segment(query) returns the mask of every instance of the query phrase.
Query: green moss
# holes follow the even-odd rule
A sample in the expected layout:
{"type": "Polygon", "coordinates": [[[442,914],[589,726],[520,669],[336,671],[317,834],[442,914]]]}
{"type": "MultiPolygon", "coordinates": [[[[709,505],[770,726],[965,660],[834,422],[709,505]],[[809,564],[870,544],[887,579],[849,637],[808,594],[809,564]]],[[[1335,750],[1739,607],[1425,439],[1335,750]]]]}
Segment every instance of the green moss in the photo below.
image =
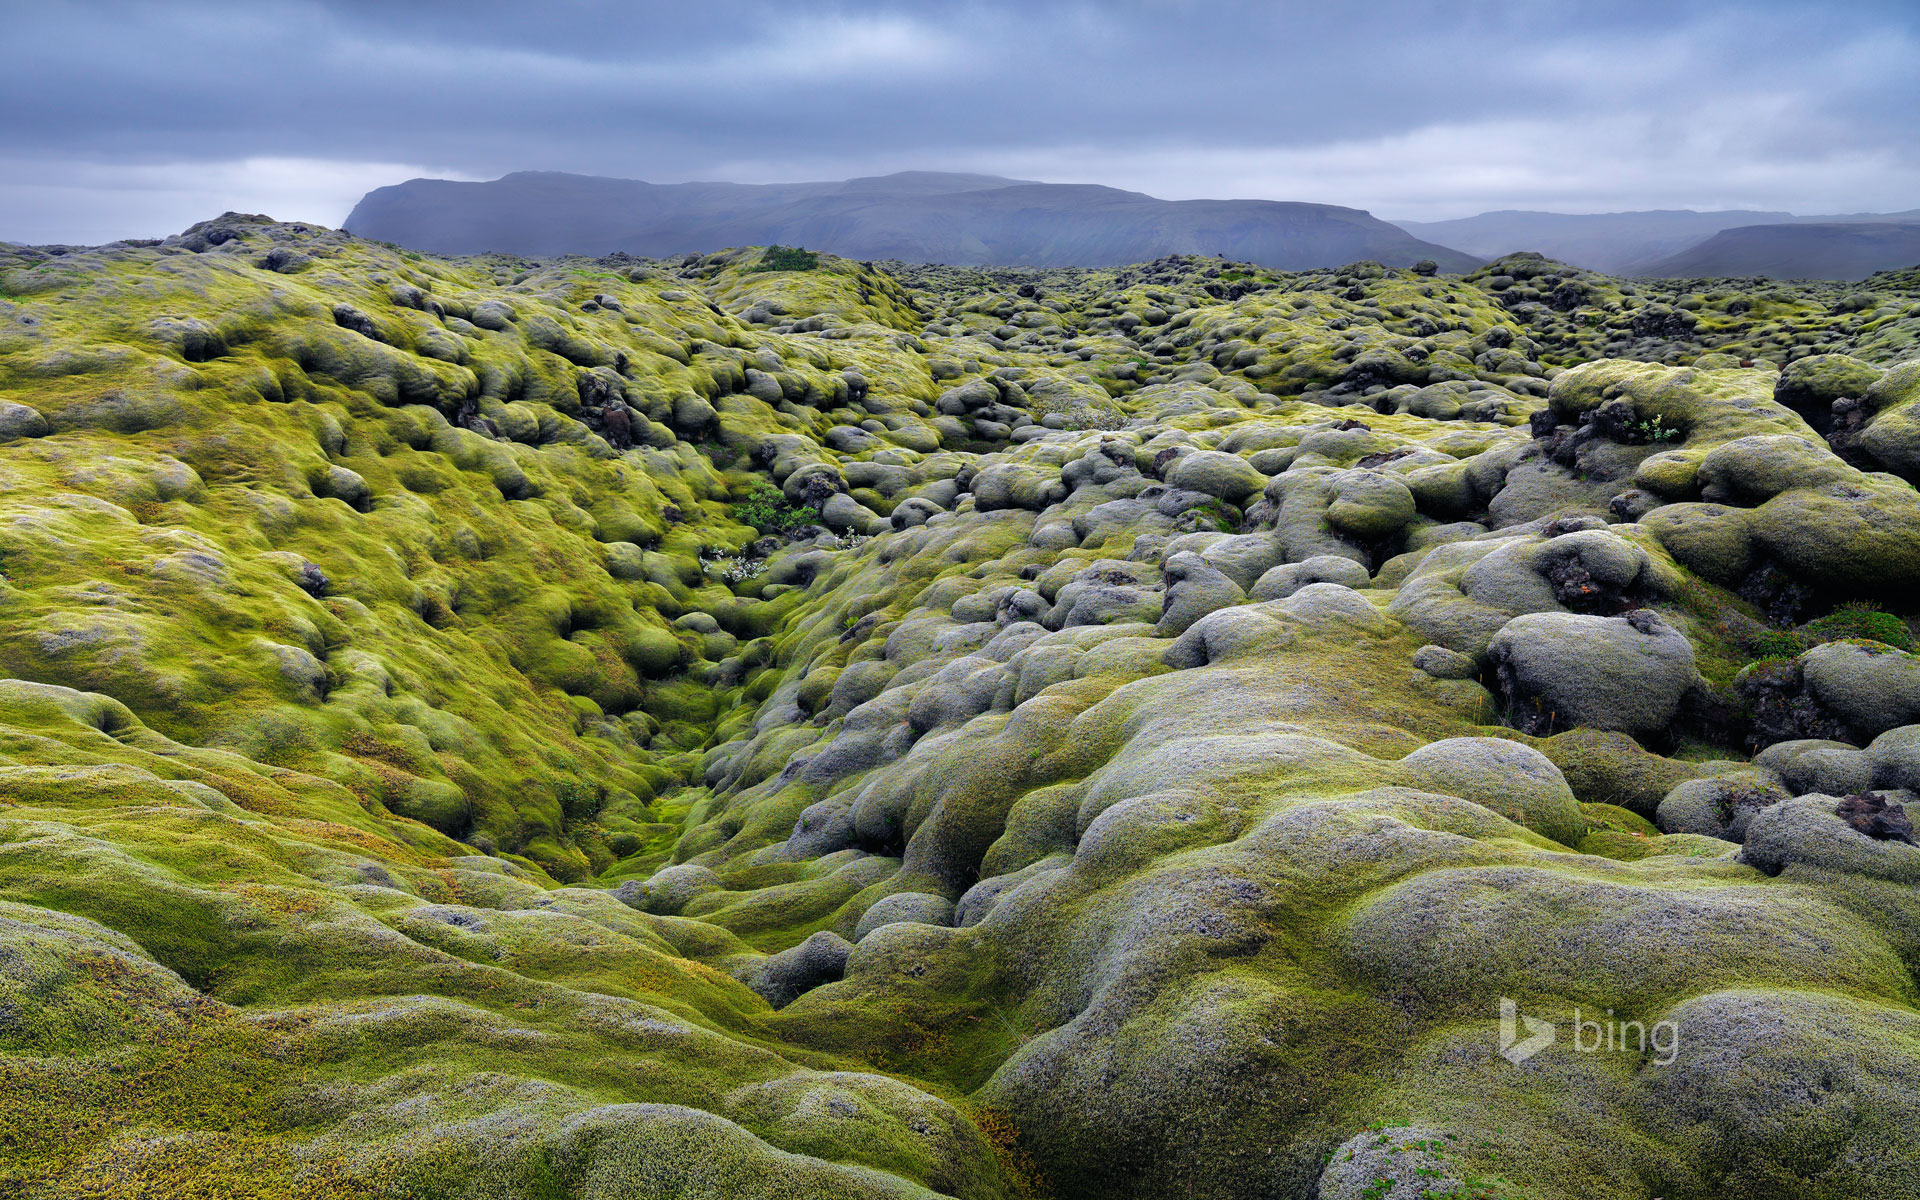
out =
{"type": "Polygon", "coordinates": [[[819,265],[819,254],[796,247],[774,245],[768,247],[759,262],[746,270],[752,271],[811,271],[819,265]]]}
{"type": "MultiPolygon", "coordinates": [[[[1281,273],[1189,256],[1109,270],[1037,272],[771,259],[758,247],[663,262],[439,258],[238,216],[199,230],[206,244],[47,252],[0,246],[9,315],[0,334],[0,782],[0,1189],[59,1195],[1275,1195],[1338,1194],[1327,1155],[1386,1136],[1384,1113],[1426,1129],[1399,1154],[1489,1194],[1710,1196],[1728,1178],[1757,1194],[1907,1194],[1891,1139],[1910,1127],[1911,863],[1802,798],[1757,815],[1765,874],[1728,842],[1648,824],[1675,785],[1737,770],[1711,700],[1749,658],[1840,639],[1903,647],[1902,599],[1912,523],[1896,487],[1829,454],[1772,371],[1741,362],[1846,331],[1833,288],[1783,284],[1735,314],[1725,287],[1612,280],[1526,255],[1459,279],[1353,266],[1281,273]],[[1497,726],[1475,668],[1422,647],[1488,637],[1515,611],[1655,609],[1693,642],[1708,688],[1649,744],[1584,728],[1537,740],[1497,726]],[[1562,1021],[1577,1007],[1706,1022],[1737,1039],[1715,996],[1785,1032],[1675,1084],[1660,1065],[1555,1052],[1521,1070],[1497,1056],[1495,999],[1562,1021]],[[1567,425],[1622,399],[1638,424],[1559,478],[1524,427],[1543,407],[1567,425]],[[1276,601],[1242,602],[1269,570],[1329,553],[1348,569],[1276,601]],[[1539,524],[1620,495],[1645,516],[1604,535],[1539,524]],[[1792,1099],[1840,1088],[1848,1122],[1792,1099]],[[304,256],[291,275],[260,266],[273,248],[304,256]]],[[[1879,382],[1915,325],[1888,278],[1840,373],[1806,367],[1807,389],[1879,382]]]]}
{"type": "Polygon", "coordinates": [[[1876,642],[1902,650],[1912,650],[1914,646],[1913,632],[1898,616],[1858,603],[1843,606],[1831,614],[1808,623],[1801,631],[1808,643],[1798,650],[1777,652],[1784,656],[1796,654],[1813,645],[1826,642],[1856,639],[1876,642]]]}
{"type": "Polygon", "coordinates": [[[760,484],[734,505],[734,518],[764,534],[789,532],[819,522],[820,514],[815,507],[788,503],[778,490],[769,485],[760,484]]]}

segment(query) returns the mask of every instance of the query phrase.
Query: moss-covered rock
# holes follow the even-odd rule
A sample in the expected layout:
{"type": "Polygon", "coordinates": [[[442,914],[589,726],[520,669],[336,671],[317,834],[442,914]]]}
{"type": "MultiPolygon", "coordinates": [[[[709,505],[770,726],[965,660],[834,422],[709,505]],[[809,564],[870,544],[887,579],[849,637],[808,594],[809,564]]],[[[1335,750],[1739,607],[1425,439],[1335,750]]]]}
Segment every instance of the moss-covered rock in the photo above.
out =
{"type": "Polygon", "coordinates": [[[1577,725],[1650,736],[1664,732],[1673,721],[1685,696],[1696,684],[1695,657],[1691,642],[1648,610],[1640,609],[1625,617],[1604,617],[1567,613],[1530,613],[1511,620],[1496,634],[1488,650],[1502,691],[1519,727],[1540,734],[1577,725]]]}
{"type": "Polygon", "coordinates": [[[1920,773],[1900,685],[1919,552],[1904,444],[1912,318],[1874,319],[1821,284],[1781,285],[1739,311],[1684,281],[1624,283],[1524,254],[1462,278],[1353,265],[1291,274],[1189,256],[1095,271],[981,270],[844,262],[767,271],[762,247],[671,260],[432,259],[320,229],[231,214],[156,245],[0,250],[0,847],[0,1180],[29,1195],[1391,1196],[1446,1185],[1533,1197],[1901,1194],[1913,1190],[1905,1059],[1920,906],[1895,810],[1920,773]],[[1589,1054],[1562,1041],[1516,1067],[1498,1044],[1499,997],[1539,1020],[1676,1021],[1680,1056],[1589,1054]]]}

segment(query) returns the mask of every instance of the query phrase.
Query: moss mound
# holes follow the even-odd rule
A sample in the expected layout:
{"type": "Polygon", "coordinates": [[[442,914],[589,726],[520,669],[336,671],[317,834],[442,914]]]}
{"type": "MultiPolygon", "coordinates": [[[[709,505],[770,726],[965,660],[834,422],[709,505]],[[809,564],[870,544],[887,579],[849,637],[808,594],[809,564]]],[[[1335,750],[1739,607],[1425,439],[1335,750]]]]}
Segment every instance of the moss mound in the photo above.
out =
{"type": "Polygon", "coordinates": [[[1847,286],[1614,280],[1521,254],[1464,277],[1364,264],[1291,274],[1192,256],[1100,272],[908,267],[752,248],[668,261],[425,257],[318,228],[230,214],[156,244],[0,250],[0,1185],[27,1196],[1418,1196],[1871,1196],[1915,1193],[1917,849],[1846,812],[1890,812],[1920,786],[1911,599],[1920,583],[1920,512],[1904,438],[1919,285],[1907,274],[1847,286]],[[1523,1016],[1560,1036],[1516,1058],[1501,1029],[1523,1016]]]}

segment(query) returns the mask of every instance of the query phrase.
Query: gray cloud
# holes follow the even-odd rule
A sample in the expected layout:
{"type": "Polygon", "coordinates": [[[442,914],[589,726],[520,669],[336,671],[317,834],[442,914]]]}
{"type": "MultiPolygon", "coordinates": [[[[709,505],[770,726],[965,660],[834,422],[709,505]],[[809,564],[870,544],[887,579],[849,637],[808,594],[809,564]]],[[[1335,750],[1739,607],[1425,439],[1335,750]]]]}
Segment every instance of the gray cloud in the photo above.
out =
{"type": "Polygon", "coordinates": [[[256,0],[249,3],[50,3],[10,10],[8,42],[19,48],[0,82],[0,237],[84,241],[164,233],[229,206],[336,224],[364,188],[422,173],[479,178],[527,168],[670,180],[834,178],[908,168],[962,169],[1130,187],[1170,197],[1247,196],[1346,203],[1398,218],[1440,218],[1494,208],[1766,207],[1806,212],[1908,208],[1920,203],[1920,16],[1910,3],[1539,3],[1534,0],[1289,4],[1186,0],[1091,4],[1033,2],[796,4],[466,3],[455,5],[256,0]]]}

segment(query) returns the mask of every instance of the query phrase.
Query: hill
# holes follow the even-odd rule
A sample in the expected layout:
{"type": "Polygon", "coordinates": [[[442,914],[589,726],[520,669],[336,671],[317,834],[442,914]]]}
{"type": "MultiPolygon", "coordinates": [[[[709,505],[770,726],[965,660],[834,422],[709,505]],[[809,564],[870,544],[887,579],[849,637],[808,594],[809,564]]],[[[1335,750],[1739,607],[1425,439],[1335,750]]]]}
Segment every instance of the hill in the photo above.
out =
{"type": "Polygon", "coordinates": [[[672,184],[549,173],[516,173],[484,184],[419,179],[369,192],[348,217],[345,228],[362,236],[436,253],[597,254],[677,255],[743,244],[793,243],[853,258],[970,265],[1110,266],[1184,253],[1218,254],[1274,268],[1299,269],[1370,259],[1399,267],[1430,258],[1446,271],[1470,271],[1479,260],[1418,239],[1361,211],[1326,205],[1261,201],[1168,201],[1102,186],[1045,184],[973,175],[911,172],[842,182],[782,185],[672,184]]]}
{"type": "Polygon", "coordinates": [[[1725,230],[1681,252],[1630,265],[1624,273],[1635,275],[1694,278],[1755,276],[1860,280],[1877,271],[1894,270],[1920,265],[1920,223],[1855,222],[1755,225],[1725,230]]]}
{"type": "MultiPolygon", "coordinates": [[[[1920,209],[1894,213],[1797,216],[1785,212],[1660,210],[1596,214],[1577,214],[1508,210],[1441,222],[1394,222],[1415,235],[1488,258],[1530,250],[1589,269],[1625,275],[1668,273],[1663,260],[1681,257],[1722,231],[1755,226],[1920,225],[1920,209]]],[[[1719,248],[1697,260],[1706,270],[1677,272],[1707,277],[1764,274],[1795,278],[1858,279],[1874,270],[1913,265],[1913,260],[1899,261],[1899,254],[1871,249],[1876,237],[1890,248],[1899,238],[1836,231],[1795,236],[1784,232],[1747,236],[1721,245],[1747,247],[1721,262],[1719,248]],[[1748,261],[1776,261],[1793,275],[1733,269],[1748,261]],[[1759,248],[1762,240],[1778,244],[1774,252],[1759,248]]]]}
{"type": "Polygon", "coordinates": [[[1191,256],[1103,269],[1001,269],[781,257],[750,247],[670,259],[443,257],[231,213],[155,243],[0,249],[0,1183],[7,1196],[387,1200],[1255,1198],[1909,1196],[1920,1170],[1920,1020],[1913,1008],[1920,855],[1904,805],[1919,777],[1920,271],[1855,284],[1621,281],[1523,253],[1456,277],[1357,263],[1299,273],[1191,256]]]}
{"type": "Polygon", "coordinates": [[[1394,221],[1413,235],[1489,259],[1520,251],[1536,251],[1555,259],[1597,271],[1612,272],[1685,249],[1726,228],[1792,220],[1787,212],[1658,210],[1586,214],[1504,210],[1459,219],[1433,222],[1394,221]]]}

